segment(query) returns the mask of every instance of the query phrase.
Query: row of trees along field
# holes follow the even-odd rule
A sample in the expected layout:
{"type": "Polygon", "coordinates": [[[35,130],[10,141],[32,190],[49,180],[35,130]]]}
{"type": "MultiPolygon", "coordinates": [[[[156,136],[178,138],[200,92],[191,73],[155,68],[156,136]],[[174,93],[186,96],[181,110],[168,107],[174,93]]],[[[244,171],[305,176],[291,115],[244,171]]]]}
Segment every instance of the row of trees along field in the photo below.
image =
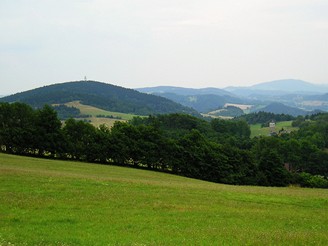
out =
{"type": "MultiPolygon", "coordinates": [[[[248,114],[244,114],[238,117],[239,120],[245,120],[247,123],[252,124],[260,124],[264,127],[268,127],[270,122],[275,121],[275,122],[288,121],[295,120],[295,117],[292,116],[287,114],[276,114],[268,112],[260,111],[259,112],[255,112],[248,114]]],[[[303,118],[302,116],[299,118],[303,118]]]]}
{"type": "Polygon", "coordinates": [[[303,121],[298,118],[300,131],[273,137],[250,138],[250,127],[244,120],[222,120],[218,119],[206,120],[183,114],[174,114],[143,117],[137,117],[129,122],[117,122],[111,129],[103,125],[97,128],[86,122],[69,119],[62,124],[53,108],[48,106],[38,109],[33,109],[28,105],[20,103],[0,103],[0,141],[1,151],[14,154],[37,156],[51,158],[69,159],[89,162],[127,166],[163,171],[188,177],[229,184],[276,186],[285,186],[289,184],[297,184],[310,187],[328,187],[328,154],[326,150],[328,146],[328,114],[319,114],[303,121]]]}

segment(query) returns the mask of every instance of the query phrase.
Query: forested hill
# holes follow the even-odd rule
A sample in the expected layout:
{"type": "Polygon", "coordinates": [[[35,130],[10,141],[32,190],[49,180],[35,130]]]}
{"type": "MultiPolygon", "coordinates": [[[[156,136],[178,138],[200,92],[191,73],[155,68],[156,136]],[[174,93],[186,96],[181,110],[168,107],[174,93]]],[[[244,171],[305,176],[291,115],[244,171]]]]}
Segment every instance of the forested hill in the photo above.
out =
{"type": "Polygon", "coordinates": [[[295,117],[299,115],[305,115],[315,113],[313,112],[306,111],[298,108],[288,106],[281,103],[279,103],[275,102],[277,103],[272,103],[263,108],[262,107],[259,111],[267,112],[275,114],[285,114],[295,116],[295,117]]]}
{"type": "Polygon", "coordinates": [[[93,81],[78,81],[74,82],[69,82],[51,85],[19,93],[9,96],[0,99],[3,102],[23,102],[35,107],[41,107],[45,104],[52,104],[65,103],[79,100],[82,104],[89,105],[111,111],[141,115],[175,113],[177,112],[198,115],[196,111],[190,108],[186,107],[167,99],[158,96],[141,93],[135,90],[121,87],[105,83],[93,81]]]}

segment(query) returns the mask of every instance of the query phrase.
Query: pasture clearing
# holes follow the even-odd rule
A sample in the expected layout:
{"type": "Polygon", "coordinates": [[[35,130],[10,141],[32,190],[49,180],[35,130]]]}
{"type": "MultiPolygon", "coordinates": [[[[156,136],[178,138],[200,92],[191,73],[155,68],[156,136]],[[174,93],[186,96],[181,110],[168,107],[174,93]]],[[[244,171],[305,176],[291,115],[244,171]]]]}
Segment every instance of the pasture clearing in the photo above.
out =
{"type": "Polygon", "coordinates": [[[307,189],[294,187],[280,188],[223,185],[156,172],[121,167],[23,157],[4,154],[0,154],[0,245],[208,245],[328,245],[328,190],[318,189],[307,189]]]}
{"type": "Polygon", "coordinates": [[[83,115],[91,115],[91,117],[87,118],[82,118],[88,121],[96,127],[98,127],[102,124],[104,124],[108,126],[108,127],[112,127],[116,121],[125,121],[129,120],[138,115],[128,114],[117,112],[107,111],[99,108],[88,105],[81,104],[79,101],[74,101],[65,104],[66,106],[78,108],[83,115]],[[106,115],[107,116],[112,116],[116,118],[106,118],[106,115]],[[105,117],[96,117],[100,115],[105,116],[105,117]]]}
{"type": "Polygon", "coordinates": [[[95,117],[98,115],[110,116],[119,117],[123,120],[129,120],[138,115],[128,114],[117,112],[107,111],[99,108],[88,105],[81,104],[79,101],[75,101],[73,102],[69,102],[64,105],[74,107],[80,109],[82,115],[83,114],[90,115],[94,117],[95,117]]]}
{"type": "Polygon", "coordinates": [[[226,107],[231,106],[240,108],[240,109],[245,111],[246,110],[247,110],[251,109],[254,105],[241,104],[227,103],[223,106],[226,107]]]}
{"type": "MultiPolygon", "coordinates": [[[[270,133],[270,128],[268,127],[261,127],[261,124],[252,124],[254,125],[250,125],[251,133],[251,139],[252,137],[261,136],[268,136],[270,133]]],[[[283,128],[284,130],[289,131],[297,131],[298,129],[298,127],[292,127],[292,121],[285,121],[281,122],[277,122],[275,128],[277,133],[283,128]]]]}

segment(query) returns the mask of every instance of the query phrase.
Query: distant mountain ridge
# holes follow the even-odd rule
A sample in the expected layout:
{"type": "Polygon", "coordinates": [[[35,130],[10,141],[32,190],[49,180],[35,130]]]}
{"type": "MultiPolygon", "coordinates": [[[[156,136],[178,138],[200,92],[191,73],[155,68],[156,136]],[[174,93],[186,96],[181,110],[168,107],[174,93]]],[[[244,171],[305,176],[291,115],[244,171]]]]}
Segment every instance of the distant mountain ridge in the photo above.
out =
{"type": "Polygon", "coordinates": [[[281,80],[278,80],[267,82],[260,83],[252,86],[246,87],[229,87],[223,88],[232,93],[242,96],[247,96],[259,94],[266,95],[266,94],[270,95],[271,94],[280,95],[292,93],[295,94],[309,94],[328,93],[328,86],[324,85],[318,85],[307,82],[302,80],[290,79],[285,79],[281,80]]]}
{"type": "Polygon", "coordinates": [[[219,109],[219,108],[223,108],[226,103],[242,103],[243,101],[241,99],[225,95],[226,96],[222,96],[213,94],[209,94],[187,95],[179,95],[172,93],[154,93],[154,95],[158,95],[164,97],[181,104],[185,106],[193,108],[199,112],[204,113],[219,109]]]}
{"type": "Polygon", "coordinates": [[[142,93],[135,90],[96,81],[76,81],[74,82],[68,82],[50,85],[19,93],[9,96],[0,99],[3,102],[23,102],[35,107],[40,107],[46,104],[57,104],[75,101],[80,101],[84,104],[94,106],[103,109],[111,111],[141,115],[175,113],[177,112],[195,115],[199,115],[197,111],[167,99],[159,96],[142,93]]]}
{"type": "Polygon", "coordinates": [[[94,81],[81,81],[69,82],[47,86],[1,98],[0,101],[6,101],[11,102],[18,101],[25,102],[35,107],[39,107],[45,104],[61,104],[74,101],[79,101],[84,104],[110,111],[141,115],[173,113],[177,112],[198,115],[221,109],[227,104],[239,104],[250,105],[254,110],[260,108],[267,108],[271,112],[279,113],[298,114],[306,114],[312,110],[319,110],[328,111],[328,86],[322,85],[316,85],[305,81],[292,79],[271,81],[247,87],[228,87],[224,89],[214,88],[210,87],[197,89],[171,86],[160,86],[135,89],[129,89],[105,83],[94,81]],[[272,106],[271,103],[279,103],[281,104],[272,106]],[[286,107],[294,108],[287,110],[286,107]],[[277,110],[280,106],[281,110],[277,110]]]}
{"type": "Polygon", "coordinates": [[[278,80],[267,82],[266,82],[251,86],[250,88],[260,90],[274,90],[278,91],[299,92],[303,91],[316,92],[320,92],[324,89],[328,90],[328,87],[327,87],[320,85],[316,85],[302,80],[290,79],[285,79],[283,80],[278,80]]]}
{"type": "Polygon", "coordinates": [[[215,95],[226,96],[233,96],[233,94],[223,89],[216,88],[212,87],[202,88],[198,89],[192,88],[177,87],[171,86],[158,86],[154,87],[150,87],[140,88],[135,89],[141,92],[153,94],[168,93],[173,93],[179,95],[189,96],[196,95],[205,95],[210,94],[215,95]]]}
{"type": "Polygon", "coordinates": [[[328,101],[328,93],[324,93],[326,94],[317,95],[313,95],[305,97],[305,99],[318,100],[328,101]]]}
{"type": "MultiPolygon", "coordinates": [[[[286,106],[311,110],[319,109],[322,110],[328,110],[328,96],[322,94],[324,93],[328,93],[328,86],[313,84],[302,80],[292,79],[284,79],[261,83],[247,87],[228,87],[223,89],[213,88],[204,88],[198,89],[167,86],[163,86],[140,88],[137,90],[144,92],[161,96],[197,110],[198,112],[205,113],[221,108],[227,103],[259,105],[268,105],[277,102],[282,103],[286,106]],[[324,101],[318,104],[318,100],[324,101]]],[[[274,108],[278,108],[277,104],[274,108]]]]}
{"type": "Polygon", "coordinates": [[[202,88],[198,89],[168,86],[159,86],[155,87],[138,88],[137,91],[143,92],[164,97],[188,107],[191,107],[199,112],[206,113],[223,107],[227,103],[243,103],[246,99],[241,99],[229,92],[222,89],[209,87],[207,88],[202,88]]]}
{"type": "Polygon", "coordinates": [[[303,115],[301,116],[312,114],[317,112],[310,111],[306,111],[298,108],[288,106],[281,103],[275,102],[276,103],[272,103],[263,108],[257,110],[254,112],[258,112],[260,111],[277,114],[282,114],[291,115],[295,117],[301,115],[303,115]]]}

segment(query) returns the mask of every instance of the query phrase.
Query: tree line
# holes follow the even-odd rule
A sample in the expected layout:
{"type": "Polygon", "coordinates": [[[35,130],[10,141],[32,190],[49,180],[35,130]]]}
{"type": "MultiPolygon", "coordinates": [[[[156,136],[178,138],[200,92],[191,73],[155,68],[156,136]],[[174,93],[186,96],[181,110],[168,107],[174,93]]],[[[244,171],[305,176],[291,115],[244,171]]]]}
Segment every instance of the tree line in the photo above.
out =
{"type": "Polygon", "coordinates": [[[111,129],[103,125],[97,128],[89,123],[73,119],[69,119],[62,123],[58,118],[56,111],[51,107],[47,105],[39,109],[34,109],[24,103],[0,103],[0,141],[1,151],[6,153],[72,160],[135,167],[167,172],[183,176],[227,184],[277,186],[285,186],[291,184],[297,184],[310,187],[328,187],[328,154],[326,150],[328,146],[328,127],[327,114],[320,115],[303,125],[298,132],[274,137],[250,138],[250,127],[244,120],[227,120],[213,119],[209,121],[185,114],[173,114],[142,117],[136,117],[128,122],[116,122],[111,129]]]}
{"type": "MultiPolygon", "coordinates": [[[[244,120],[249,124],[256,124],[260,123],[263,127],[268,127],[270,122],[274,121],[275,122],[288,121],[295,120],[295,117],[292,116],[288,114],[276,114],[268,112],[260,111],[258,112],[254,112],[249,114],[245,114],[241,116],[238,117],[239,120],[244,120]]],[[[302,116],[299,117],[303,118],[302,116]]]]}

